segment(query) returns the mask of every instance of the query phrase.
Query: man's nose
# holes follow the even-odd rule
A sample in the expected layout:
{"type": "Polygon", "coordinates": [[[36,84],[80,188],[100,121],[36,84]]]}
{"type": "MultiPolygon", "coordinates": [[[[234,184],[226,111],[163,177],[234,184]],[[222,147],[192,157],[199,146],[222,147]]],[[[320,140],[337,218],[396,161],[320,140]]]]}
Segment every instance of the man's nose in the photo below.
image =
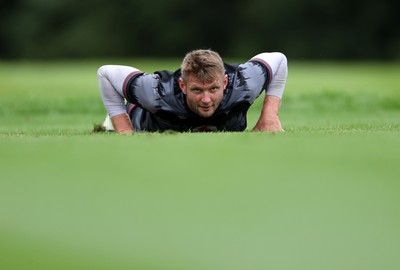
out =
{"type": "Polygon", "coordinates": [[[208,103],[212,100],[210,98],[210,94],[206,91],[204,91],[202,97],[201,101],[204,103],[208,103]]]}

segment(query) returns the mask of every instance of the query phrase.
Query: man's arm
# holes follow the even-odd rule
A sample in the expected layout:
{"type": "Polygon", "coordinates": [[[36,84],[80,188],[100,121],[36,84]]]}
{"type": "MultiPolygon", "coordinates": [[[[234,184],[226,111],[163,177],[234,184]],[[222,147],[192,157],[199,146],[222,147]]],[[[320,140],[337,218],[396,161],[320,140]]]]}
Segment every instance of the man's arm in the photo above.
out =
{"type": "Polygon", "coordinates": [[[132,67],[112,65],[107,65],[99,68],[97,75],[98,75],[99,85],[104,105],[109,116],[116,132],[123,134],[130,134],[134,132],[131,122],[127,113],[126,112],[124,95],[123,94],[123,85],[125,80],[129,74],[138,70],[132,67]]]}
{"type": "Polygon", "coordinates": [[[112,117],[111,118],[112,123],[116,132],[119,134],[130,134],[134,133],[134,131],[132,127],[131,121],[127,113],[124,114],[116,115],[112,117]]]}
{"type": "Polygon", "coordinates": [[[266,95],[264,99],[263,105],[260,117],[257,122],[253,129],[253,131],[279,132],[283,131],[281,123],[279,119],[279,110],[283,93],[285,88],[287,73],[287,60],[284,54],[280,53],[263,53],[251,58],[255,61],[258,61],[265,65],[268,70],[271,74],[271,80],[266,89],[266,95]]]}
{"type": "Polygon", "coordinates": [[[279,119],[279,109],[281,101],[279,97],[274,96],[266,95],[264,99],[263,107],[261,113],[260,117],[253,129],[253,131],[258,131],[279,132],[284,131],[282,128],[281,123],[279,119]]]}

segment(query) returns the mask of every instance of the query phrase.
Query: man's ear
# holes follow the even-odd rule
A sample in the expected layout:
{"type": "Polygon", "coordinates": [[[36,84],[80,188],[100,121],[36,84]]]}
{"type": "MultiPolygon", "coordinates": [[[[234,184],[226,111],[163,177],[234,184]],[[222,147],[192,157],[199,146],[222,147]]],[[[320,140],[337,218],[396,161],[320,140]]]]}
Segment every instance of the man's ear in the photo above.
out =
{"type": "Polygon", "coordinates": [[[226,89],[228,82],[228,76],[226,73],[224,76],[224,91],[226,89]]]}
{"type": "Polygon", "coordinates": [[[186,91],[184,82],[182,78],[180,77],[178,81],[179,82],[179,86],[181,90],[183,93],[184,94],[186,94],[186,91]]]}

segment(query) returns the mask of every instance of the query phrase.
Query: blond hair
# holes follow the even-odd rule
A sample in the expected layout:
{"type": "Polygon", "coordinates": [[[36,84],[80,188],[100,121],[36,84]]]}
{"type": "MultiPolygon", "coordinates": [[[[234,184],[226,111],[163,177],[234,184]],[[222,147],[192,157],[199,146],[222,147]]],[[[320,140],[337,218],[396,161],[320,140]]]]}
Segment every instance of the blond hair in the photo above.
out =
{"type": "Polygon", "coordinates": [[[194,76],[199,80],[207,82],[216,79],[219,75],[223,76],[225,72],[224,68],[224,64],[222,59],[218,53],[209,49],[207,50],[195,50],[187,53],[182,62],[181,69],[182,76],[183,80],[190,75],[194,76]]]}

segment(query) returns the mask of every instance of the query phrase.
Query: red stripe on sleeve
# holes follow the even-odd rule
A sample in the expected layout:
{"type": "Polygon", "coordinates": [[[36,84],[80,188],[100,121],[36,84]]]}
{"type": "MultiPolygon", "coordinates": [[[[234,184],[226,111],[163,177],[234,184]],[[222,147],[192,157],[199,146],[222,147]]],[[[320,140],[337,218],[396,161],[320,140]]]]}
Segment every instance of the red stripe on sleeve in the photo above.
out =
{"type": "Polygon", "coordinates": [[[131,72],[125,79],[123,85],[123,90],[122,88],[124,96],[126,99],[127,97],[127,85],[130,79],[134,76],[140,73],[144,73],[143,72],[138,70],[138,71],[131,72]]]}
{"type": "Polygon", "coordinates": [[[269,64],[264,60],[260,58],[253,58],[248,61],[255,61],[260,63],[266,67],[268,69],[269,77],[268,86],[270,82],[271,82],[273,74],[272,75],[272,70],[269,64]]]}

